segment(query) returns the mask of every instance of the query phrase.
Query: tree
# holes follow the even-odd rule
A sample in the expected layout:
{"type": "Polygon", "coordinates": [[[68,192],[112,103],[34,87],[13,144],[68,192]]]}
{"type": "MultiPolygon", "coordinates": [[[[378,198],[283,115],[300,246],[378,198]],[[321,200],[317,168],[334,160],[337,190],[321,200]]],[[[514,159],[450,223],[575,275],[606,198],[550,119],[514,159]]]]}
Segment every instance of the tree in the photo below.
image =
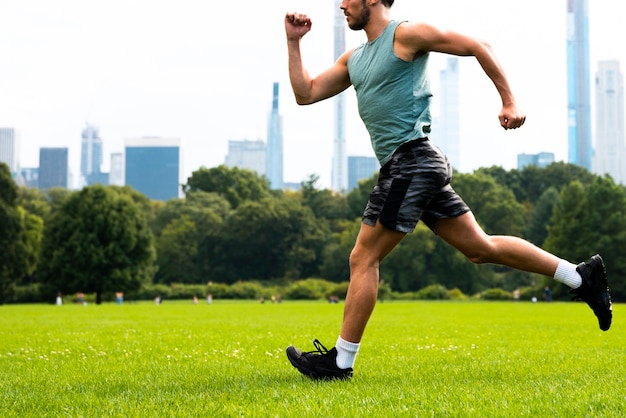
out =
{"type": "Polygon", "coordinates": [[[237,208],[242,203],[248,201],[259,201],[271,195],[269,181],[264,177],[260,177],[255,171],[234,167],[230,168],[224,165],[208,169],[203,167],[193,172],[182,189],[186,194],[197,191],[213,192],[225,198],[233,208],[237,208]]]}
{"type": "MultiPolygon", "coordinates": [[[[585,260],[595,253],[601,254],[605,260],[611,293],[617,300],[626,297],[626,283],[618,279],[626,275],[626,261],[622,255],[626,246],[626,193],[623,187],[615,184],[609,177],[595,177],[591,183],[585,186],[580,181],[574,181],[562,190],[560,201],[555,210],[544,246],[547,250],[573,262],[585,260]]],[[[554,290],[564,294],[562,287],[557,285],[554,290]]]]}
{"type": "Polygon", "coordinates": [[[23,231],[22,218],[20,212],[16,206],[18,191],[17,185],[14,183],[8,167],[5,163],[0,163],[0,304],[4,303],[5,299],[9,293],[9,289],[25,275],[27,268],[27,257],[26,250],[22,237],[23,231]]]}
{"type": "Polygon", "coordinates": [[[548,234],[548,230],[554,209],[559,203],[559,193],[555,187],[550,187],[542,194],[531,214],[526,235],[527,239],[538,246],[542,246],[548,234]]]}
{"type": "Polygon", "coordinates": [[[358,218],[360,219],[368,202],[370,195],[377,183],[378,178],[378,174],[374,174],[371,178],[359,181],[358,187],[355,188],[349,192],[346,198],[348,206],[348,218],[351,219],[358,218]]]}
{"type": "Polygon", "coordinates": [[[189,192],[185,199],[171,199],[164,203],[163,207],[158,210],[154,219],[151,225],[152,230],[156,237],[160,235],[162,230],[168,226],[173,221],[180,218],[184,215],[196,224],[199,229],[206,232],[210,232],[218,229],[222,221],[231,211],[230,205],[227,200],[215,193],[209,193],[201,191],[189,192]]]}
{"type": "Polygon", "coordinates": [[[524,206],[517,202],[511,190],[497,183],[494,178],[481,172],[473,174],[458,174],[454,179],[454,187],[474,212],[478,221],[488,234],[503,234],[521,236],[525,228],[526,216],[526,210],[524,206]]]}
{"type": "Polygon", "coordinates": [[[204,247],[208,254],[204,256],[212,263],[210,267],[212,280],[230,283],[240,280],[258,279],[262,280],[287,278],[294,279],[305,277],[318,271],[318,265],[323,248],[327,241],[328,232],[318,222],[309,208],[303,206],[298,200],[291,198],[269,198],[259,202],[250,201],[240,205],[226,220],[218,237],[210,238],[204,247]]]}
{"type": "Polygon", "coordinates": [[[127,193],[120,189],[94,185],[83,189],[79,192],[71,195],[45,226],[39,274],[42,281],[65,293],[80,291],[96,294],[96,303],[101,303],[103,292],[126,291],[135,290],[152,279],[155,269],[155,253],[152,234],[148,226],[145,215],[127,193]]]}
{"type": "Polygon", "coordinates": [[[301,191],[303,204],[311,209],[318,219],[325,219],[331,221],[338,221],[347,219],[348,212],[347,201],[343,195],[335,193],[328,189],[320,190],[315,187],[320,176],[315,175],[311,175],[308,181],[302,183],[302,187],[301,191]]]}

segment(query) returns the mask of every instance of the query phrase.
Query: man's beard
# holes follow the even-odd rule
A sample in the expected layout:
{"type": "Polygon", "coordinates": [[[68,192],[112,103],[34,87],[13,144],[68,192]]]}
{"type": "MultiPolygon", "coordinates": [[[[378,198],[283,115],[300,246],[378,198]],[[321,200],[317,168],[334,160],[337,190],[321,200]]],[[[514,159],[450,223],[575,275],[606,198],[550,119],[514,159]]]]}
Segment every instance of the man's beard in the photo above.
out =
{"type": "Polygon", "coordinates": [[[370,18],[370,9],[367,5],[365,0],[363,0],[363,9],[359,16],[355,20],[352,24],[349,24],[350,29],[357,31],[364,29],[369,22],[370,18]]]}

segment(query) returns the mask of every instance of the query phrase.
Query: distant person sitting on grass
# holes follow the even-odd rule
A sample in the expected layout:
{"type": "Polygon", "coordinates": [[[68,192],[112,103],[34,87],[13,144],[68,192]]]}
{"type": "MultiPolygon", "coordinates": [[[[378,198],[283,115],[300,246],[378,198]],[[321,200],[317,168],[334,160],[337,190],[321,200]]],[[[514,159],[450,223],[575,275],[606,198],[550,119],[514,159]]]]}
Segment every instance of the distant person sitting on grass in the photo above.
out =
{"type": "Polygon", "coordinates": [[[286,350],[289,361],[302,373],[314,379],[341,379],[350,377],[363,334],[376,302],[379,280],[379,264],[407,234],[413,231],[418,221],[422,220],[432,231],[475,263],[491,263],[549,276],[571,287],[575,297],[585,301],[595,311],[601,330],[609,330],[612,318],[611,303],[603,261],[599,255],[593,256],[590,262],[576,265],[555,256],[518,237],[487,235],[479,225],[470,209],[450,185],[453,170],[443,152],[429,140],[431,129],[431,98],[427,65],[430,51],[462,56],[474,56],[499,93],[503,105],[498,117],[501,126],[506,130],[520,128],[527,119],[517,104],[504,72],[489,45],[477,39],[424,24],[390,19],[390,8],[395,0],[343,0],[341,7],[351,30],[365,30],[367,42],[341,55],[335,64],[315,77],[311,77],[301,61],[300,41],[312,28],[312,20],[305,14],[287,13],[284,20],[288,49],[288,66],[291,85],[298,104],[307,105],[332,97],[354,85],[360,115],[370,135],[371,142],[381,167],[377,184],[370,196],[355,245],[350,255],[350,283],[345,303],[342,327],[335,347],[328,351],[317,339],[314,351],[304,352],[290,345],[286,350]]]}

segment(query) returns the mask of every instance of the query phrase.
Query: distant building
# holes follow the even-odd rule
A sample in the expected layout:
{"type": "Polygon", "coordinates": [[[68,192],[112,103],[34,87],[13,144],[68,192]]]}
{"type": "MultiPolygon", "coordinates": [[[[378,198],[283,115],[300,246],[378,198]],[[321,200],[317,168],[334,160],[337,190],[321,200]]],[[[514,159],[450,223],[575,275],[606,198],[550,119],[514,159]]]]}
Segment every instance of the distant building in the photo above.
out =
{"type": "Polygon", "coordinates": [[[101,165],[103,161],[103,145],[102,140],[99,135],[99,131],[95,126],[88,125],[82,130],[81,152],[80,187],[95,184],[108,184],[108,174],[106,175],[101,172],[101,165]]]}
{"type": "Polygon", "coordinates": [[[518,154],[517,159],[517,169],[521,171],[528,166],[536,166],[540,168],[544,168],[555,162],[555,158],[554,153],[544,152],[536,154],[518,154]]]}
{"type": "Polygon", "coordinates": [[[584,167],[591,172],[593,151],[592,146],[591,123],[591,94],[589,46],[588,0],[567,0],[567,75],[568,97],[568,162],[584,167]]]}
{"type": "Polygon", "coordinates": [[[609,174],[616,183],[626,184],[626,155],[624,114],[624,93],[623,78],[618,61],[600,61],[596,80],[596,121],[595,150],[593,172],[599,175],[609,174]]]}
{"type": "Polygon", "coordinates": [[[124,153],[112,153],[110,157],[110,170],[108,180],[108,185],[123,186],[125,179],[124,170],[124,153]]]}
{"type": "Polygon", "coordinates": [[[282,119],[279,113],[279,83],[275,82],[273,85],[273,96],[271,112],[269,116],[268,129],[267,156],[265,173],[270,183],[271,189],[281,190],[283,187],[283,142],[282,119]]]}
{"type": "Polygon", "coordinates": [[[361,180],[370,178],[377,173],[380,168],[379,162],[375,157],[355,156],[348,156],[348,191],[358,187],[358,182],[361,180]]]}
{"type": "MultiPolygon", "coordinates": [[[[334,115],[334,125],[333,150],[331,180],[331,187],[333,191],[340,192],[346,191],[348,186],[348,161],[346,149],[346,93],[345,91],[333,97],[334,115]]],[[[335,0],[333,8],[334,12],[334,53],[333,57],[335,61],[346,51],[345,43],[345,16],[340,7],[343,0],[335,0]]]]}
{"type": "Polygon", "coordinates": [[[182,193],[180,180],[182,171],[181,162],[181,151],[179,139],[153,137],[146,137],[134,139],[126,139],[125,144],[125,184],[132,187],[152,200],[166,201],[171,199],[180,197],[182,193]]]}
{"type": "Polygon", "coordinates": [[[18,179],[19,177],[18,185],[23,186],[29,188],[39,188],[39,168],[19,168],[18,179]]]}
{"type": "Polygon", "coordinates": [[[16,132],[14,128],[0,128],[0,162],[4,162],[8,166],[11,173],[13,174],[17,173],[19,167],[18,156],[18,141],[16,132]]]}
{"type": "Polygon", "coordinates": [[[46,190],[55,187],[68,188],[69,182],[68,148],[40,148],[39,169],[39,189],[46,190]]]}
{"type": "Polygon", "coordinates": [[[252,170],[261,176],[266,175],[267,151],[265,143],[261,140],[229,140],[228,145],[228,153],[225,159],[225,165],[229,167],[234,167],[252,170]]]}
{"type": "Polygon", "coordinates": [[[436,127],[430,136],[434,143],[441,148],[448,158],[453,168],[460,169],[461,158],[460,149],[460,93],[459,58],[450,56],[447,60],[447,68],[440,72],[440,113],[436,123],[436,127]]]}

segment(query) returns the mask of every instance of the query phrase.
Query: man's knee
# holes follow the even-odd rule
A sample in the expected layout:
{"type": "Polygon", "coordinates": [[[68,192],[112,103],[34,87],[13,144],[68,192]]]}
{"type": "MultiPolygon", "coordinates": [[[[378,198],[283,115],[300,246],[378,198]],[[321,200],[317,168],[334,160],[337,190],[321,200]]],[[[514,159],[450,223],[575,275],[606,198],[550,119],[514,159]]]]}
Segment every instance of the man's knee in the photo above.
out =
{"type": "Polygon", "coordinates": [[[480,264],[491,263],[493,259],[494,251],[493,245],[489,241],[483,245],[479,246],[472,246],[471,248],[467,248],[463,253],[468,260],[475,264],[480,264]]]}

